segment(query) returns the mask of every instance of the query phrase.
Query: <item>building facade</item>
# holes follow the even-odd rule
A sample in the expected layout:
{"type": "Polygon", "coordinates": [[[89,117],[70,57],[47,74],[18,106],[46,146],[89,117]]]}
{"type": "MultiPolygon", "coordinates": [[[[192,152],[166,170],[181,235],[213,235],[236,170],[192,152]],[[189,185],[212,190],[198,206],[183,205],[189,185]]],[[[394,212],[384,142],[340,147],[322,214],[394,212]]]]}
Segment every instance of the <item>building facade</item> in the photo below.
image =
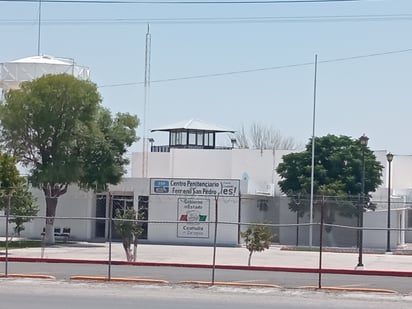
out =
{"type": "MultiPolygon", "coordinates": [[[[311,221],[306,213],[301,219],[289,210],[289,199],[281,193],[278,186],[279,176],[276,172],[276,167],[291,150],[257,150],[228,147],[217,148],[208,143],[207,147],[150,147],[155,151],[133,153],[131,159],[131,177],[125,178],[118,185],[110,187],[108,192],[98,194],[82,191],[72,185],[67,193],[59,198],[55,223],[55,227],[70,228],[72,239],[106,241],[111,227],[113,238],[118,237],[109,218],[114,215],[116,209],[127,207],[134,207],[145,222],[141,241],[156,243],[212,245],[215,241],[220,245],[235,246],[241,243],[240,232],[252,223],[266,223],[271,226],[275,241],[285,245],[310,245],[309,234],[312,229],[312,245],[319,245],[319,231],[320,213],[315,206],[312,228],[307,224],[311,221]],[[141,177],[142,165],[146,171],[146,177],[141,177]]],[[[364,234],[363,243],[366,248],[386,248],[388,195],[391,203],[391,233],[390,244],[391,248],[401,247],[412,240],[412,176],[412,156],[395,156],[392,163],[392,175],[388,175],[388,163],[386,159],[386,151],[375,151],[375,155],[384,167],[382,185],[373,195],[373,201],[377,207],[375,211],[367,211],[364,215],[364,234]],[[389,176],[393,185],[388,190],[389,176]]],[[[356,247],[357,237],[357,225],[356,218],[347,218],[334,214],[333,227],[325,230],[323,242],[325,246],[333,246],[356,247]]],[[[40,237],[45,218],[38,218],[27,224],[22,236],[34,238],[40,237]]],[[[41,191],[33,189],[40,208],[39,217],[45,214],[45,202],[41,191]]],[[[4,223],[0,232],[4,235],[4,223]]]]}

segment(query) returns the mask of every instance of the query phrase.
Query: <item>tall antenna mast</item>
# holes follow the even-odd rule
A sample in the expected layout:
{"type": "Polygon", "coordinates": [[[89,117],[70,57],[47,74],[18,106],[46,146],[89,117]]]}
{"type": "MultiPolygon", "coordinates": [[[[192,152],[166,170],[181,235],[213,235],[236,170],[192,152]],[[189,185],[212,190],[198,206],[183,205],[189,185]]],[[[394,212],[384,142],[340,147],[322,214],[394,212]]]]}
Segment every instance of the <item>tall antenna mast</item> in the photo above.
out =
{"type": "Polygon", "coordinates": [[[148,147],[147,138],[146,125],[147,107],[149,99],[150,81],[150,72],[151,50],[151,40],[150,27],[148,23],[147,28],[146,38],[145,55],[145,64],[144,87],[144,100],[143,123],[143,137],[142,142],[143,142],[142,165],[142,176],[143,178],[147,177],[148,171],[148,147]]]}
{"type": "Polygon", "coordinates": [[[37,51],[37,55],[40,56],[41,37],[41,14],[42,4],[42,0],[39,0],[38,18],[38,34],[37,51]]]}

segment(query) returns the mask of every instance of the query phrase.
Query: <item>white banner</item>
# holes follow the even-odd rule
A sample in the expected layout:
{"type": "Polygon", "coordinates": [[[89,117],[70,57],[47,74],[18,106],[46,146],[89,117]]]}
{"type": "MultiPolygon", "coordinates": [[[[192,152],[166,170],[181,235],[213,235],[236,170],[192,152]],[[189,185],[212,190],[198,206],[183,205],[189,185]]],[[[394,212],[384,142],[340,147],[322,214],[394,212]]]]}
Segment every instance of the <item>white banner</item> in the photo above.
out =
{"type": "Polygon", "coordinates": [[[209,221],[210,209],[210,199],[183,198],[178,198],[178,209],[177,218],[179,222],[178,224],[177,237],[192,238],[209,238],[209,224],[204,222],[209,221]]]}
{"type": "Polygon", "coordinates": [[[187,195],[214,196],[239,197],[239,180],[232,180],[188,179],[151,179],[151,194],[172,195],[187,195]]]}

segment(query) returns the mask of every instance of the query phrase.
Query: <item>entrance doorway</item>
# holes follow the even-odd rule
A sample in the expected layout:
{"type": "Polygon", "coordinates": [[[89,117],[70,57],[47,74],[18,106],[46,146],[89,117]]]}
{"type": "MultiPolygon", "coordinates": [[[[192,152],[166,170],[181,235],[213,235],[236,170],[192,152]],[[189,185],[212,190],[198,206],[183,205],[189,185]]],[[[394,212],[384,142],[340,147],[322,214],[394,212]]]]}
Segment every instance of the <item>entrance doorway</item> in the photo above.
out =
{"type": "MultiPolygon", "coordinates": [[[[112,204],[112,218],[116,218],[116,210],[123,210],[134,207],[134,196],[129,194],[123,195],[120,194],[112,195],[110,200],[108,194],[96,194],[96,210],[95,233],[96,238],[108,238],[108,223],[106,219],[110,211],[110,201],[112,204]]],[[[148,221],[147,223],[149,212],[149,196],[138,196],[137,204],[138,220],[146,221],[141,223],[143,230],[138,239],[147,239],[148,235],[148,221]]],[[[117,240],[121,238],[117,232],[113,223],[112,228],[112,239],[117,240]]]]}
{"type": "Polygon", "coordinates": [[[106,219],[107,199],[107,195],[105,194],[99,194],[97,195],[96,196],[96,218],[97,218],[95,222],[95,237],[98,238],[105,238],[106,236],[106,222],[105,217],[106,219]]]}
{"type": "Polygon", "coordinates": [[[148,221],[147,223],[148,217],[148,216],[149,196],[139,196],[138,199],[138,215],[140,220],[147,221],[142,223],[142,227],[143,231],[139,237],[139,239],[147,239],[148,235],[148,221]]]}

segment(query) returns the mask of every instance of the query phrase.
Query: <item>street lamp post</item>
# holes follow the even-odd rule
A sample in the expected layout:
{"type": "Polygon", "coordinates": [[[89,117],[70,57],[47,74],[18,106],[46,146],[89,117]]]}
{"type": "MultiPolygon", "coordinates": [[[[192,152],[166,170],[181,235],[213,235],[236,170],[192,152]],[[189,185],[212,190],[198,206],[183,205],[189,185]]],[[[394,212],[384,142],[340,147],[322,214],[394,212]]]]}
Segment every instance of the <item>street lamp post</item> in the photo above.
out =
{"type": "Polygon", "coordinates": [[[237,139],[235,138],[231,138],[231,142],[232,148],[233,149],[237,143],[237,139]]]}
{"type": "Polygon", "coordinates": [[[390,245],[390,241],[391,215],[391,169],[391,165],[393,158],[393,154],[389,152],[386,156],[388,163],[388,199],[387,218],[387,247],[386,252],[390,253],[391,251],[390,245]]]}
{"type": "Polygon", "coordinates": [[[148,138],[148,142],[150,143],[150,152],[153,152],[153,145],[155,141],[153,138],[148,138]]]}
{"type": "Polygon", "coordinates": [[[364,134],[359,138],[362,149],[362,169],[361,190],[361,205],[359,205],[359,241],[359,250],[358,263],[357,267],[360,268],[364,267],[362,259],[363,251],[363,216],[365,200],[365,149],[367,146],[369,138],[364,134]]]}

